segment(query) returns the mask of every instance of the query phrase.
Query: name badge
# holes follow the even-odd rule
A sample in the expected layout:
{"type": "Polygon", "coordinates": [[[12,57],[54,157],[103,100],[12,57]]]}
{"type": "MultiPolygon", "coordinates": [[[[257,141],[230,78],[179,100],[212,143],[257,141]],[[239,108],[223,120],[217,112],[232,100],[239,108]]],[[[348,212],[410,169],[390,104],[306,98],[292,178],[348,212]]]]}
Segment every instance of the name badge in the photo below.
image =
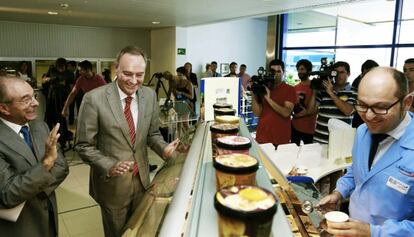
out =
{"type": "Polygon", "coordinates": [[[406,194],[407,194],[410,187],[410,186],[403,182],[391,176],[390,176],[387,181],[386,185],[391,188],[401,193],[406,194]]]}

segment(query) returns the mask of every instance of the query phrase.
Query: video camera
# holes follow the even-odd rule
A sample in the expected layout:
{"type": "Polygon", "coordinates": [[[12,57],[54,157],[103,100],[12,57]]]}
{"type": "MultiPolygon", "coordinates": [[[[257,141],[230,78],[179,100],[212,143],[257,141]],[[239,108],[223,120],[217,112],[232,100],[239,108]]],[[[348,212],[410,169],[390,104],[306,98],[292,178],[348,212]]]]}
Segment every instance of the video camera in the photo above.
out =
{"type": "Polygon", "coordinates": [[[265,87],[268,86],[269,82],[273,82],[274,80],[274,71],[270,69],[270,72],[268,72],[263,68],[265,67],[260,67],[257,71],[257,75],[252,76],[251,79],[252,83],[251,87],[246,88],[253,92],[257,97],[259,101],[260,102],[261,102],[261,98],[267,93],[265,87]]]}
{"type": "Polygon", "coordinates": [[[310,72],[309,76],[315,76],[317,77],[313,79],[312,78],[310,87],[315,90],[319,91],[323,89],[323,81],[330,80],[332,81],[330,82],[334,82],[335,78],[336,78],[337,74],[333,67],[333,61],[331,61],[328,65],[327,58],[322,56],[321,61],[321,65],[319,71],[316,71],[310,72]]]}
{"type": "Polygon", "coordinates": [[[162,72],[158,72],[154,73],[152,77],[154,77],[158,79],[162,79],[160,80],[164,79],[164,76],[162,72]]]}
{"type": "Polygon", "coordinates": [[[299,93],[298,98],[299,100],[297,104],[296,103],[292,112],[292,114],[297,114],[301,112],[306,107],[305,104],[305,96],[307,96],[303,93],[299,93]]]}

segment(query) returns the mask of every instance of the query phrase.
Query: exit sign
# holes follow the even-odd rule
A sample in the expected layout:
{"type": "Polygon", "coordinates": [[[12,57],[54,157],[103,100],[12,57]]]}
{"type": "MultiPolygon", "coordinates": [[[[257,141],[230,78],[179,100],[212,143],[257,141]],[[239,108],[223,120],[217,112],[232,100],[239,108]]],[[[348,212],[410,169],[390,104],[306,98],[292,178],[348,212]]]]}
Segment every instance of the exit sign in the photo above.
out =
{"type": "Polygon", "coordinates": [[[178,48],[177,50],[177,54],[180,55],[186,55],[186,49],[184,48],[178,48]]]}

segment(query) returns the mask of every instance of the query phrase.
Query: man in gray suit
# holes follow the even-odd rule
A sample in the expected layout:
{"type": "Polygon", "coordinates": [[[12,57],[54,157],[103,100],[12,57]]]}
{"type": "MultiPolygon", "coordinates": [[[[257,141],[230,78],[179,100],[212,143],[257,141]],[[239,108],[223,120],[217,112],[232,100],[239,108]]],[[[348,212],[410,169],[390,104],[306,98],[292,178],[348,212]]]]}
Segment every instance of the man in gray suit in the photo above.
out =
{"type": "Polygon", "coordinates": [[[0,78],[0,209],[7,209],[15,207],[24,202],[24,206],[16,222],[0,219],[0,236],[28,236],[35,237],[56,236],[58,231],[57,210],[55,193],[54,191],[60,183],[64,180],[68,173],[68,165],[61,152],[57,147],[59,124],[54,127],[50,133],[48,127],[43,121],[35,120],[37,116],[36,110],[39,104],[35,98],[33,89],[28,83],[21,79],[10,77],[0,78]]]}
{"type": "Polygon", "coordinates": [[[80,110],[77,129],[76,150],[82,159],[91,166],[90,175],[90,195],[100,204],[105,236],[119,237],[122,233],[123,228],[142,198],[150,184],[147,151],[147,145],[163,158],[167,159],[172,157],[179,142],[178,139],[169,144],[164,141],[159,131],[159,116],[157,99],[155,93],[152,89],[142,86],[147,62],[144,54],[138,47],[128,46],[119,53],[115,62],[117,78],[111,83],[93,90],[85,94],[80,110]]]}

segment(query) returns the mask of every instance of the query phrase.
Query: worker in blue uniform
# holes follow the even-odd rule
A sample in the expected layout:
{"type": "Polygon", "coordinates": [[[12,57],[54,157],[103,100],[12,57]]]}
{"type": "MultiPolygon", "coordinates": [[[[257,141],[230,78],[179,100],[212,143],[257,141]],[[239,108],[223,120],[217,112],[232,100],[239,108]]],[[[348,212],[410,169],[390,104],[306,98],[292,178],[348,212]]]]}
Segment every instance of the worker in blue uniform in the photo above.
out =
{"type": "Polygon", "coordinates": [[[365,123],[358,128],[352,152],[353,164],[348,169],[346,174],[338,180],[335,191],[321,200],[319,204],[322,210],[327,211],[334,209],[343,198],[350,198],[349,209],[350,221],[341,223],[329,223],[327,231],[336,236],[350,236],[397,237],[414,236],[414,125],[413,114],[408,112],[413,100],[412,95],[408,94],[408,85],[403,73],[395,69],[386,67],[378,67],[368,72],[361,81],[358,92],[358,99],[354,107],[365,123]]]}

